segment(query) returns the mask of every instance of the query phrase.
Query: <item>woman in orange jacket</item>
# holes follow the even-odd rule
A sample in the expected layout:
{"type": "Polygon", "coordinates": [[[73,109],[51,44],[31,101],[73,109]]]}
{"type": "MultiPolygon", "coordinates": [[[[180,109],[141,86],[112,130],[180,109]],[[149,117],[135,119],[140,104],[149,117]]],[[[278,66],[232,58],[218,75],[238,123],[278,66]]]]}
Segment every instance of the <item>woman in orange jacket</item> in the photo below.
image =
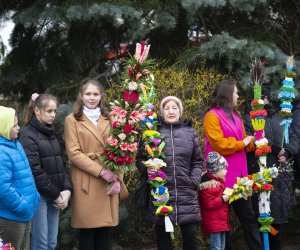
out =
{"type": "MultiPolygon", "coordinates": [[[[226,173],[225,187],[232,188],[236,181],[237,177],[243,177],[248,175],[246,156],[246,151],[254,150],[254,136],[246,136],[244,125],[237,109],[238,93],[237,87],[235,82],[230,80],[222,80],[217,86],[213,94],[212,102],[205,116],[204,121],[205,153],[205,159],[209,152],[215,151],[222,155],[228,163],[227,174],[226,173]]],[[[263,248],[254,214],[250,200],[239,199],[239,200],[233,202],[232,206],[242,225],[246,240],[248,245],[251,250],[259,250],[263,248]]],[[[231,249],[229,242],[227,240],[225,249],[231,249]]]]}

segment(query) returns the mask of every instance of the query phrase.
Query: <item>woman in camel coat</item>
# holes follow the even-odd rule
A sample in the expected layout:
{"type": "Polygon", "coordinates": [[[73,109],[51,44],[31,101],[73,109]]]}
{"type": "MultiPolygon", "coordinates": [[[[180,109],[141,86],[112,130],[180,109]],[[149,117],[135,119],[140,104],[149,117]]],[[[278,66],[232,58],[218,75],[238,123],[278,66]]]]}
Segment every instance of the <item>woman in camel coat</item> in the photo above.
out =
{"type": "Polygon", "coordinates": [[[71,177],[74,189],[71,204],[72,211],[71,222],[72,227],[79,228],[79,249],[110,249],[110,227],[118,225],[118,219],[119,195],[120,189],[127,189],[122,182],[122,176],[113,173],[102,165],[98,158],[103,151],[105,142],[109,135],[110,125],[110,120],[101,107],[101,94],[103,95],[102,88],[98,81],[94,80],[88,79],[83,84],[74,107],[73,113],[67,116],[65,120],[65,138],[67,154],[71,163],[71,177]],[[114,188],[112,192],[108,192],[108,187],[113,184],[114,188]]]}

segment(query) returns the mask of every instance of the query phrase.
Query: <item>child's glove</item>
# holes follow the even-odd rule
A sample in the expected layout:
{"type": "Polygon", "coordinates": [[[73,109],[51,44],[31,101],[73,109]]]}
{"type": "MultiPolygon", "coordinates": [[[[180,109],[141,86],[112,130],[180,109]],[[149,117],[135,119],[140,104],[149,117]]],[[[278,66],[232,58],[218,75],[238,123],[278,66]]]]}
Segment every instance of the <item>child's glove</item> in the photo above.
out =
{"type": "Polygon", "coordinates": [[[58,209],[64,210],[68,205],[69,199],[71,195],[71,192],[68,190],[67,190],[60,192],[61,201],[60,199],[58,202],[57,201],[55,207],[60,208],[58,209]]]}
{"type": "Polygon", "coordinates": [[[62,202],[62,198],[60,194],[57,199],[56,197],[55,201],[54,199],[55,207],[57,207],[57,203],[58,204],[62,202]]]}

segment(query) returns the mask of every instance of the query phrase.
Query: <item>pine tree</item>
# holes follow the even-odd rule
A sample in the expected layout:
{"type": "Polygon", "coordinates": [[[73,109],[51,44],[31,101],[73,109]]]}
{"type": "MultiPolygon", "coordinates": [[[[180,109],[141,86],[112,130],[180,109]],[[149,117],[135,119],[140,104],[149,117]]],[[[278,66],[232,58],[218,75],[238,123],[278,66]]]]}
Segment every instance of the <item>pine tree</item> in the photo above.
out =
{"type": "Polygon", "coordinates": [[[108,54],[112,51],[115,55],[120,49],[120,43],[134,43],[143,39],[152,44],[151,57],[164,59],[178,67],[185,67],[196,68],[204,64],[209,68],[215,68],[242,79],[241,81],[246,87],[250,63],[253,59],[263,57],[267,59],[269,76],[276,82],[276,75],[282,75],[284,56],[294,54],[297,63],[300,45],[300,22],[298,18],[300,11],[300,1],[292,0],[288,2],[281,0],[165,0],[143,1],[117,0],[103,1],[99,0],[89,1],[77,0],[51,1],[33,0],[0,1],[0,17],[4,17],[10,12],[14,12],[13,19],[16,25],[10,40],[13,49],[1,67],[2,75],[0,79],[1,92],[9,96],[21,97],[22,101],[26,100],[33,90],[40,92],[48,91],[54,92],[64,101],[73,100],[76,87],[80,81],[88,76],[98,77],[100,81],[109,84],[119,82],[119,76],[111,73],[119,64],[123,57],[118,56],[108,61],[108,54]],[[187,36],[191,33],[192,27],[197,35],[196,43],[189,41],[187,36]]]}

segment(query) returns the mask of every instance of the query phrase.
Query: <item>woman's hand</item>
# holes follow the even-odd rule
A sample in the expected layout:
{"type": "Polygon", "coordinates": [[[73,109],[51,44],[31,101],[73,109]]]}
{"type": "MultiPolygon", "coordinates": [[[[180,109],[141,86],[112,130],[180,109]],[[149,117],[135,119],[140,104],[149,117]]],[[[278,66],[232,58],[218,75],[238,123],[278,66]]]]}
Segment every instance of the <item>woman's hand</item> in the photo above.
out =
{"type": "Polygon", "coordinates": [[[107,191],[107,195],[110,195],[119,194],[121,189],[121,185],[119,184],[121,184],[119,180],[115,181],[112,185],[110,185],[107,191]]]}
{"type": "Polygon", "coordinates": [[[278,157],[278,162],[283,163],[287,162],[286,161],[286,157],[283,155],[278,157]]]}
{"type": "Polygon", "coordinates": [[[229,201],[230,197],[227,195],[222,195],[222,198],[224,202],[225,202],[229,201]]]}
{"type": "Polygon", "coordinates": [[[277,157],[278,157],[278,162],[283,163],[287,162],[286,161],[285,150],[286,149],[282,148],[277,157]]]}
{"type": "Polygon", "coordinates": [[[107,169],[103,168],[100,173],[99,175],[107,182],[110,183],[117,180],[117,175],[111,171],[107,169]]]}
{"type": "Polygon", "coordinates": [[[247,137],[243,139],[244,146],[247,147],[250,143],[251,141],[255,139],[255,137],[253,136],[247,136],[247,137]]]}
{"type": "Polygon", "coordinates": [[[154,166],[151,166],[147,168],[147,171],[148,175],[152,175],[152,174],[156,173],[157,170],[156,169],[154,166]]]}

